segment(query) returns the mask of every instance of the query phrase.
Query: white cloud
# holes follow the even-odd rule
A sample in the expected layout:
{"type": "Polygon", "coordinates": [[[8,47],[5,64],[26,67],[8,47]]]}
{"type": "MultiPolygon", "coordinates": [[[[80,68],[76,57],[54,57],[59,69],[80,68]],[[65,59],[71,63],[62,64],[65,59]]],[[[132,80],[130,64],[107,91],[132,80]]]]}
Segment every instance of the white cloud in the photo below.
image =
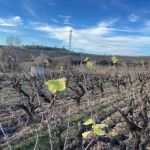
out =
{"type": "Polygon", "coordinates": [[[146,21],[146,26],[149,27],[150,27],[150,20],[146,21]]]}
{"type": "Polygon", "coordinates": [[[68,41],[69,35],[70,30],[73,30],[72,37],[72,48],[81,48],[84,50],[91,52],[95,52],[112,54],[129,55],[139,55],[137,54],[141,51],[139,50],[143,50],[143,47],[149,47],[150,49],[150,36],[145,36],[147,35],[142,34],[142,30],[133,31],[135,30],[133,29],[122,29],[114,28],[114,26],[117,20],[115,19],[107,22],[100,22],[97,26],[80,29],[76,29],[71,27],[71,26],[60,27],[45,25],[40,24],[35,26],[35,30],[40,31],[46,32],[49,38],[60,40],[60,43],[64,43],[64,44],[68,45],[68,41]],[[125,32],[130,32],[130,35],[126,35],[125,32]],[[135,32],[140,35],[135,36],[135,32]]]}
{"type": "Polygon", "coordinates": [[[59,22],[59,21],[53,18],[51,20],[54,22],[59,22]]]}
{"type": "Polygon", "coordinates": [[[130,6],[120,0],[111,0],[111,4],[126,11],[131,11],[132,9],[130,6]]]}
{"type": "Polygon", "coordinates": [[[40,41],[36,39],[32,39],[32,41],[36,41],[34,42],[40,41]]]}
{"type": "Polygon", "coordinates": [[[29,19],[29,24],[33,26],[35,25],[39,25],[39,22],[34,22],[30,20],[29,19]]]}
{"type": "Polygon", "coordinates": [[[149,14],[150,12],[149,8],[147,9],[142,9],[138,10],[138,12],[146,14],[149,14]]]}
{"type": "Polygon", "coordinates": [[[11,17],[7,19],[0,18],[0,26],[15,26],[22,25],[22,21],[20,17],[18,16],[14,17],[11,17]]]}
{"type": "Polygon", "coordinates": [[[28,4],[24,3],[23,5],[24,7],[30,15],[35,17],[38,18],[37,14],[35,12],[28,4]]]}
{"type": "Polygon", "coordinates": [[[100,26],[104,26],[108,27],[109,26],[113,26],[118,20],[119,19],[115,19],[105,22],[101,22],[97,25],[100,27],[100,26]]]}
{"type": "Polygon", "coordinates": [[[132,13],[129,17],[129,19],[131,22],[135,22],[139,20],[140,17],[133,14],[132,13]]]}
{"type": "Polygon", "coordinates": [[[67,19],[71,18],[71,16],[67,16],[59,15],[57,16],[63,18],[67,19]]]}
{"type": "Polygon", "coordinates": [[[48,3],[48,5],[53,6],[60,6],[55,4],[55,3],[48,3]]]}
{"type": "Polygon", "coordinates": [[[16,33],[18,31],[14,30],[2,29],[0,29],[0,32],[12,33],[16,33]]]}
{"type": "Polygon", "coordinates": [[[145,23],[145,28],[141,29],[141,31],[145,34],[150,35],[150,20],[147,20],[145,23]]]}
{"type": "Polygon", "coordinates": [[[69,22],[69,19],[65,19],[63,23],[64,24],[73,25],[73,24],[69,22]]]}

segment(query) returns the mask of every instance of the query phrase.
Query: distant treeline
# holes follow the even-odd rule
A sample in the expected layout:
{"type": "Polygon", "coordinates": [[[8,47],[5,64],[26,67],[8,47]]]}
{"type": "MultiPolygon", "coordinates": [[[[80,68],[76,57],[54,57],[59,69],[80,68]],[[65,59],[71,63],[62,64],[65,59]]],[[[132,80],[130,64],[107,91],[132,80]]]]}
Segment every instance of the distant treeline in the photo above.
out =
{"type": "Polygon", "coordinates": [[[57,50],[64,51],[68,51],[65,47],[59,48],[56,46],[52,47],[48,46],[36,45],[22,45],[22,48],[29,49],[33,49],[46,50],[55,50],[59,51],[57,50]]]}

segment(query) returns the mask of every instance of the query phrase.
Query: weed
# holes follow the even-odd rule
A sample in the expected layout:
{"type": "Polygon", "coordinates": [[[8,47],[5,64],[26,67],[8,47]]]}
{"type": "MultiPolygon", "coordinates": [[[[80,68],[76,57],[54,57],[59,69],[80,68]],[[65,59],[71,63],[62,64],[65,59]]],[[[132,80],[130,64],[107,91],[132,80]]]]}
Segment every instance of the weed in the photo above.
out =
{"type": "Polygon", "coordinates": [[[103,87],[104,88],[110,88],[111,86],[111,84],[109,83],[105,83],[103,87]]]}
{"type": "Polygon", "coordinates": [[[63,92],[58,92],[57,97],[61,99],[65,99],[66,98],[72,94],[71,91],[67,91],[67,90],[63,92]]]}
{"type": "Polygon", "coordinates": [[[11,103],[4,103],[6,104],[2,104],[0,105],[0,109],[5,109],[11,106],[11,105],[15,105],[11,103]]]}
{"type": "Polygon", "coordinates": [[[86,120],[88,118],[89,114],[90,113],[83,113],[85,114],[78,115],[74,115],[70,118],[70,122],[78,123],[80,121],[86,120]]]}
{"type": "Polygon", "coordinates": [[[101,116],[105,114],[106,112],[106,108],[110,106],[112,104],[110,102],[106,102],[106,103],[101,104],[98,110],[99,117],[100,116],[101,116]]]}

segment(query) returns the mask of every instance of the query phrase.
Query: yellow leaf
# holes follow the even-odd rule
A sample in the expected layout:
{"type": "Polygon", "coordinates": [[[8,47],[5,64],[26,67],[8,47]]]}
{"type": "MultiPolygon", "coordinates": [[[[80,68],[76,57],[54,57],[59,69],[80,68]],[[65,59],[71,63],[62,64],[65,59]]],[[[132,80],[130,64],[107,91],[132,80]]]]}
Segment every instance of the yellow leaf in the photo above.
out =
{"type": "Polygon", "coordinates": [[[88,61],[87,64],[87,66],[89,69],[93,69],[94,67],[94,63],[90,61],[88,61]]]}
{"type": "Polygon", "coordinates": [[[89,61],[89,57],[86,57],[84,61],[89,61]]]}
{"type": "Polygon", "coordinates": [[[87,136],[88,135],[92,132],[90,131],[82,133],[83,138],[86,138],[87,136]]]}
{"type": "Polygon", "coordinates": [[[82,124],[86,125],[95,124],[95,122],[91,119],[90,119],[82,124]]]}
{"type": "Polygon", "coordinates": [[[114,56],[110,59],[112,59],[112,61],[114,64],[118,62],[120,60],[114,56]]]}
{"type": "Polygon", "coordinates": [[[105,135],[105,131],[103,130],[102,129],[106,127],[108,127],[108,125],[102,124],[96,124],[91,127],[94,129],[94,133],[98,135],[105,135]]]}
{"type": "Polygon", "coordinates": [[[64,78],[60,78],[62,79],[53,80],[49,80],[45,83],[48,87],[50,92],[52,93],[56,93],[56,91],[61,91],[65,89],[66,89],[66,79],[64,78]]]}
{"type": "Polygon", "coordinates": [[[94,129],[94,133],[98,135],[105,135],[105,131],[100,128],[96,128],[98,129],[94,129]]]}
{"type": "Polygon", "coordinates": [[[62,66],[58,69],[61,71],[63,71],[64,68],[62,66]]]}
{"type": "Polygon", "coordinates": [[[141,62],[142,66],[144,66],[144,61],[142,59],[141,62]]]}
{"type": "Polygon", "coordinates": [[[121,78],[123,76],[121,74],[117,74],[119,75],[117,76],[121,78]]]}
{"type": "Polygon", "coordinates": [[[49,63],[48,60],[44,60],[43,62],[48,64],[49,63]]]}
{"type": "Polygon", "coordinates": [[[104,128],[109,126],[105,124],[96,124],[91,127],[93,128],[95,129],[96,128],[104,128]]]}

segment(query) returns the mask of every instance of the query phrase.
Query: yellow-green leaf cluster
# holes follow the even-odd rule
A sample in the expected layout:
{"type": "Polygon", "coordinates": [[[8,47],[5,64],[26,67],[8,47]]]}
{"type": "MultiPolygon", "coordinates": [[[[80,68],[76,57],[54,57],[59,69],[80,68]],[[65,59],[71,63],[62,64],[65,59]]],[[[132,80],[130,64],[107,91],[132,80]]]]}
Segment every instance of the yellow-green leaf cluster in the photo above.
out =
{"type": "Polygon", "coordinates": [[[87,61],[85,62],[89,61],[89,57],[86,57],[84,61],[87,61]]]}
{"type": "Polygon", "coordinates": [[[90,119],[82,124],[87,125],[92,125],[92,127],[93,131],[89,131],[85,132],[82,134],[83,138],[85,138],[92,132],[97,135],[105,135],[105,131],[104,128],[107,127],[108,127],[108,125],[102,124],[95,124],[95,122],[91,119],[90,119]]]}
{"type": "Polygon", "coordinates": [[[144,61],[142,59],[141,62],[142,66],[144,66],[144,61]]]}
{"type": "Polygon", "coordinates": [[[119,59],[114,56],[111,58],[111,59],[114,64],[120,61],[119,60],[119,59]]]}
{"type": "Polygon", "coordinates": [[[86,125],[95,124],[95,122],[91,119],[90,119],[82,124],[86,125]]]}
{"type": "Polygon", "coordinates": [[[49,66],[49,64],[48,60],[44,60],[43,63],[46,63],[47,66],[49,66]]]}
{"type": "Polygon", "coordinates": [[[64,91],[62,90],[66,89],[66,79],[64,78],[60,78],[62,79],[53,80],[49,80],[45,83],[48,87],[49,91],[52,93],[56,93],[56,91],[64,91]]]}
{"type": "Polygon", "coordinates": [[[90,61],[89,57],[86,57],[84,61],[85,61],[88,68],[90,69],[94,69],[95,68],[94,63],[95,62],[90,61]]]}
{"type": "Polygon", "coordinates": [[[59,71],[63,71],[64,69],[65,68],[61,66],[59,69],[59,71]]]}
{"type": "Polygon", "coordinates": [[[49,63],[48,60],[44,60],[43,62],[45,63],[49,63]]]}
{"type": "Polygon", "coordinates": [[[86,133],[85,131],[82,135],[84,139],[85,138],[92,132],[90,131],[88,131],[86,133]]]}
{"type": "Polygon", "coordinates": [[[94,68],[94,63],[90,61],[87,62],[87,67],[90,69],[94,69],[95,67],[94,68]]]}
{"type": "Polygon", "coordinates": [[[98,135],[105,135],[105,131],[102,129],[109,126],[106,125],[104,124],[96,124],[91,127],[94,129],[94,133],[98,135]]]}

